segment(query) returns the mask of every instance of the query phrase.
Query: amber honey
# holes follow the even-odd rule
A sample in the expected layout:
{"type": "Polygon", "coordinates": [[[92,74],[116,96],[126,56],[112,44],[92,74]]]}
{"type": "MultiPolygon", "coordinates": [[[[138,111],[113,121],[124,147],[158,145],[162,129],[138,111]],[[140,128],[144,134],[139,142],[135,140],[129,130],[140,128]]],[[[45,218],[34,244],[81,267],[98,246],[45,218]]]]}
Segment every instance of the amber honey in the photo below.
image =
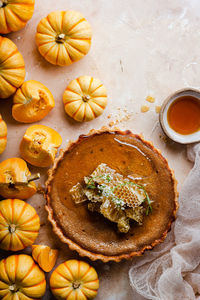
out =
{"type": "Polygon", "coordinates": [[[170,106],[168,110],[167,116],[168,122],[171,128],[178,133],[185,135],[191,134],[200,130],[200,100],[192,96],[182,96],[173,102],[170,106]]]}

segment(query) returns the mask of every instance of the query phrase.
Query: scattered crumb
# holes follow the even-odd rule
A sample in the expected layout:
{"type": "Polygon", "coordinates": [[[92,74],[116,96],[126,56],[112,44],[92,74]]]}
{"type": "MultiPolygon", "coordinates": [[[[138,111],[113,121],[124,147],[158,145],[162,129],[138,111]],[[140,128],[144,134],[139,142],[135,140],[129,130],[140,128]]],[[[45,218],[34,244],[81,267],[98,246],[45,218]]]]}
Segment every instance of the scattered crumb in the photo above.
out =
{"type": "Polygon", "coordinates": [[[116,122],[112,121],[110,123],[109,121],[109,125],[108,123],[109,127],[111,127],[116,124],[114,123],[116,122]]]}
{"type": "Polygon", "coordinates": [[[108,123],[109,127],[111,127],[125,121],[129,120],[131,117],[131,115],[129,114],[125,114],[127,115],[121,116],[119,118],[119,115],[117,119],[110,122],[109,121],[109,125],[108,123]]]}
{"type": "Polygon", "coordinates": [[[151,96],[147,96],[146,98],[146,102],[147,101],[151,103],[154,103],[155,102],[155,98],[151,96]]]}
{"type": "Polygon", "coordinates": [[[43,186],[39,183],[37,187],[37,193],[44,195],[45,193],[45,187],[43,186]]]}
{"type": "Polygon", "coordinates": [[[160,113],[161,107],[162,106],[156,106],[155,109],[156,113],[160,113]]]}
{"type": "Polygon", "coordinates": [[[141,106],[141,112],[144,112],[142,113],[149,111],[149,106],[145,105],[141,106]]]}
{"type": "Polygon", "coordinates": [[[161,135],[159,136],[162,141],[167,144],[169,142],[169,138],[165,135],[161,135]]]}
{"type": "Polygon", "coordinates": [[[124,122],[128,120],[133,116],[134,112],[127,109],[126,107],[122,108],[121,107],[117,107],[117,109],[116,107],[117,113],[112,113],[107,116],[108,119],[112,118],[113,119],[109,122],[108,126],[111,127],[120,123],[124,122]]]}
{"type": "Polygon", "coordinates": [[[120,122],[126,121],[130,119],[130,114],[128,114],[126,115],[120,119],[120,122]]]}

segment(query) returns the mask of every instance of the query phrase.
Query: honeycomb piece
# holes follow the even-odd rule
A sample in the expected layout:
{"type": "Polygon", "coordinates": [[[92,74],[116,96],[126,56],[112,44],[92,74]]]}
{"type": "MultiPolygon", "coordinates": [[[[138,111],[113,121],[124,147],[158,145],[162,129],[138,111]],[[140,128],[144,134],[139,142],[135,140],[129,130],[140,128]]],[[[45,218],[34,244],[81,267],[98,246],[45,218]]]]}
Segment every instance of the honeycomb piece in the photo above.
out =
{"type": "Polygon", "coordinates": [[[126,216],[126,215],[125,211],[120,209],[121,208],[117,208],[112,204],[111,203],[109,207],[106,207],[102,204],[100,207],[100,213],[103,214],[104,217],[113,222],[117,223],[118,229],[120,232],[127,233],[129,230],[130,229],[129,220],[126,216]]]}
{"type": "Polygon", "coordinates": [[[144,190],[136,185],[132,185],[129,183],[126,184],[121,186],[116,187],[116,189],[114,192],[114,193],[116,196],[124,201],[128,207],[136,207],[142,204],[146,197],[144,190]]]}
{"type": "Polygon", "coordinates": [[[129,208],[125,210],[126,216],[130,219],[131,219],[135,221],[140,225],[142,225],[144,210],[145,210],[143,206],[139,206],[133,209],[129,208]]]}
{"type": "Polygon", "coordinates": [[[140,187],[129,180],[123,178],[123,176],[107,166],[107,165],[102,163],[98,166],[90,176],[91,177],[85,177],[84,180],[87,185],[93,183],[93,189],[85,189],[85,194],[90,201],[105,201],[105,198],[112,199],[116,201],[118,199],[122,200],[122,202],[129,207],[136,207],[142,204],[146,197],[145,190],[140,187]],[[104,185],[104,191],[101,195],[96,192],[95,186],[104,185]]]}
{"type": "Polygon", "coordinates": [[[93,212],[97,212],[101,213],[104,217],[113,222],[117,223],[118,230],[121,232],[126,233],[129,231],[130,227],[129,221],[132,220],[136,221],[140,226],[143,220],[144,208],[142,205],[146,198],[146,193],[144,188],[126,178],[123,178],[123,176],[107,166],[107,165],[102,163],[96,168],[90,176],[84,178],[84,184],[77,183],[70,191],[72,197],[76,203],[80,203],[89,200],[88,209],[93,212]]]}
{"type": "Polygon", "coordinates": [[[84,193],[84,191],[82,185],[78,182],[76,185],[71,188],[70,193],[72,197],[72,198],[76,204],[77,204],[87,201],[88,199],[84,193]]]}

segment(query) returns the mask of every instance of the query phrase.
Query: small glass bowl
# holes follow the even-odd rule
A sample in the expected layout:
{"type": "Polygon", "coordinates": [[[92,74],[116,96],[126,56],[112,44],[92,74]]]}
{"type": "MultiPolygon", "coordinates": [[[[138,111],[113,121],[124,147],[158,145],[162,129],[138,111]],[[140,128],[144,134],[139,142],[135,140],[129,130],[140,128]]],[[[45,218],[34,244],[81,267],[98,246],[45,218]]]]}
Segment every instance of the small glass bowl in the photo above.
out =
{"type": "Polygon", "coordinates": [[[194,97],[198,100],[200,101],[200,93],[198,90],[192,89],[181,89],[183,90],[179,90],[172,94],[168,97],[167,98],[162,105],[161,110],[159,116],[159,120],[162,128],[165,134],[171,139],[176,142],[183,144],[188,144],[198,142],[200,141],[200,130],[191,134],[184,135],[176,132],[169,125],[167,116],[168,110],[171,104],[179,98],[183,96],[190,96],[194,97]]]}

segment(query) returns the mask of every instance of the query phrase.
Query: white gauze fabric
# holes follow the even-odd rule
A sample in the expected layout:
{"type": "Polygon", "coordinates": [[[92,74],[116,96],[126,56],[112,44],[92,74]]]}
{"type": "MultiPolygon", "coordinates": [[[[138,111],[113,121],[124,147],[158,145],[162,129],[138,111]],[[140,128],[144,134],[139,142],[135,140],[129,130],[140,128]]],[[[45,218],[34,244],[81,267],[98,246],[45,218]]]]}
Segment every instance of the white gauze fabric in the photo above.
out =
{"type": "Polygon", "coordinates": [[[194,167],[190,172],[184,183],[179,196],[179,209],[177,214],[177,218],[173,226],[164,243],[160,244],[151,251],[145,253],[143,257],[137,258],[133,263],[129,272],[130,283],[134,291],[148,299],[161,300],[200,300],[200,144],[188,146],[187,154],[189,160],[194,161],[194,167]]]}

